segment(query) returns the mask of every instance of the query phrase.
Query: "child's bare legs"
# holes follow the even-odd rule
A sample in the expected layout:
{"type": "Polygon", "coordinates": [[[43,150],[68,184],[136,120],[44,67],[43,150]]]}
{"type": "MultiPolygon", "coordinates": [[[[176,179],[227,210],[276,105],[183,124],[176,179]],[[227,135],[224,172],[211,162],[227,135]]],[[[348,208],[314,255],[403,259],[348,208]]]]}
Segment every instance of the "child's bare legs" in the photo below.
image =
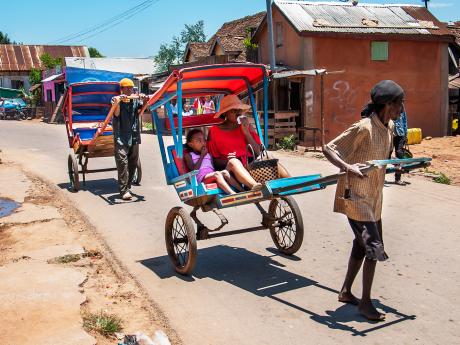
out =
{"type": "Polygon", "coordinates": [[[204,178],[215,177],[218,187],[222,189],[227,194],[236,194],[235,192],[230,186],[225,179],[222,173],[217,171],[206,175],[206,177],[204,178]]]}
{"type": "Polygon", "coordinates": [[[241,192],[244,191],[244,190],[239,182],[232,177],[230,173],[226,170],[221,171],[221,172],[224,178],[228,183],[239,191],[241,192]]]}
{"type": "Polygon", "coordinates": [[[237,158],[233,158],[228,161],[227,165],[226,170],[233,173],[237,180],[244,185],[252,189],[255,187],[260,186],[260,183],[256,182],[243,165],[240,160],[236,159],[237,158]]]}

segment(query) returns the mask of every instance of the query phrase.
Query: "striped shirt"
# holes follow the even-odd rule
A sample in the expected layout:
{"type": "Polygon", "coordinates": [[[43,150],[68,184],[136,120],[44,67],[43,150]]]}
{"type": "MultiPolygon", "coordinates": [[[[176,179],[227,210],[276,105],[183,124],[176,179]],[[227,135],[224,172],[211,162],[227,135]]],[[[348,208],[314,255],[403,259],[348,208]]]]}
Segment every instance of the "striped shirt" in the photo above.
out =
{"type": "MultiPolygon", "coordinates": [[[[391,120],[387,128],[376,115],[374,114],[357,122],[327,145],[330,149],[337,153],[342,160],[349,164],[362,163],[372,160],[379,160],[388,159],[392,148],[393,128],[393,123],[391,120]]],[[[385,167],[373,170],[368,173],[367,177],[361,178],[351,174],[339,178],[336,191],[334,207],[334,212],[342,213],[346,215],[350,218],[357,221],[371,221],[375,222],[379,221],[381,217],[383,194],[383,188],[385,177],[385,167]],[[348,187],[351,192],[350,198],[344,199],[347,180],[348,178],[348,187]]]]}

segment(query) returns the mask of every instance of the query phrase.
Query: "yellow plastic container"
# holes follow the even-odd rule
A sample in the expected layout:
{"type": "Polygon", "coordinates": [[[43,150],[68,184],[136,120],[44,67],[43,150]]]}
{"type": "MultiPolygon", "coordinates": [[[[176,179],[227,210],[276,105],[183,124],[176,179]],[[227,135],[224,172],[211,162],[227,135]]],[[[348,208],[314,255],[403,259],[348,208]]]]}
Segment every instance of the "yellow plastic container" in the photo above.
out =
{"type": "Polygon", "coordinates": [[[410,128],[412,129],[408,129],[407,139],[408,141],[408,145],[418,144],[421,143],[422,139],[422,130],[419,128],[410,128]]]}
{"type": "Polygon", "coordinates": [[[455,132],[458,128],[459,126],[459,121],[458,119],[454,119],[452,124],[452,128],[455,132]]]}

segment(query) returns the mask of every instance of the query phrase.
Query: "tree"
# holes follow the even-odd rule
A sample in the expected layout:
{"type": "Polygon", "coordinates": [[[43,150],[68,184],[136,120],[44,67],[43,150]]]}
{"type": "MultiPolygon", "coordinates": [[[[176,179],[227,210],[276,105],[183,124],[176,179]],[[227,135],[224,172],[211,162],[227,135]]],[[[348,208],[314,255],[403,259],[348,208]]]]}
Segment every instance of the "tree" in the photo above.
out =
{"type": "Polygon", "coordinates": [[[43,67],[47,69],[52,69],[59,65],[62,65],[62,57],[53,58],[52,56],[47,53],[45,53],[40,56],[40,60],[43,67]]]}
{"type": "Polygon", "coordinates": [[[0,44],[11,44],[11,40],[9,39],[8,34],[2,34],[4,33],[0,31],[0,44]]]}
{"type": "Polygon", "coordinates": [[[195,24],[189,25],[185,24],[185,27],[183,31],[182,29],[181,36],[181,42],[186,45],[187,43],[192,42],[204,42],[206,41],[206,37],[204,33],[204,22],[205,21],[201,20],[195,24]]]}
{"type": "Polygon", "coordinates": [[[170,43],[165,43],[161,44],[158,52],[154,59],[155,63],[157,64],[156,68],[157,72],[162,72],[166,71],[170,65],[183,63],[183,58],[185,46],[190,42],[206,42],[206,37],[204,33],[204,22],[201,20],[196,23],[191,25],[186,24],[179,37],[174,35],[170,43]]]}
{"type": "MultiPolygon", "coordinates": [[[[32,68],[29,74],[29,81],[32,86],[40,83],[42,78],[42,74],[40,70],[38,69],[32,68]]],[[[33,93],[31,94],[30,100],[32,104],[32,106],[36,107],[40,102],[41,98],[41,88],[38,88],[31,92],[33,93]]]]}
{"type": "Polygon", "coordinates": [[[4,33],[0,31],[0,44],[15,44],[15,42],[10,39],[7,33],[4,33]]]}
{"type": "Polygon", "coordinates": [[[32,68],[29,74],[29,79],[30,85],[34,85],[40,83],[42,78],[42,74],[40,70],[38,69],[32,68]]]}
{"type": "Polygon", "coordinates": [[[93,47],[89,47],[88,49],[90,57],[95,58],[100,58],[104,57],[97,49],[93,47]]]}
{"type": "Polygon", "coordinates": [[[173,36],[172,42],[168,44],[161,44],[159,50],[157,54],[154,58],[155,63],[157,64],[156,68],[157,72],[163,72],[167,70],[170,65],[177,64],[181,63],[182,59],[183,50],[181,49],[182,45],[181,41],[177,36],[173,36]]]}

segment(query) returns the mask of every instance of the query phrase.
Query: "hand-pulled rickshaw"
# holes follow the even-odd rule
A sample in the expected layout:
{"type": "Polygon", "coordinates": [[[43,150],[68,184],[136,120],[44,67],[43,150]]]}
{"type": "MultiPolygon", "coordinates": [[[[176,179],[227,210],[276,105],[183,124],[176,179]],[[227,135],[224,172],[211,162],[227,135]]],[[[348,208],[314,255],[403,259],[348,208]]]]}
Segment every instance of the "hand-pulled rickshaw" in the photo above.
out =
{"type": "MultiPolygon", "coordinates": [[[[196,175],[199,171],[187,171],[183,162],[184,149],[183,142],[183,131],[190,128],[216,125],[224,121],[213,114],[207,114],[192,116],[182,116],[182,103],[184,98],[194,98],[204,96],[217,96],[233,94],[249,100],[257,133],[264,146],[268,141],[268,86],[270,73],[264,65],[246,63],[242,64],[230,64],[193,67],[174,71],[144,107],[150,106],[153,121],[157,130],[157,137],[167,184],[174,187],[181,201],[193,208],[191,212],[182,207],[173,207],[166,216],[165,235],[167,252],[177,272],[181,274],[191,274],[196,261],[197,249],[197,240],[201,240],[230,235],[268,229],[275,245],[282,254],[291,255],[298,251],[303,241],[304,229],[302,215],[293,195],[320,190],[331,184],[335,184],[340,174],[323,177],[319,174],[277,179],[266,182],[261,190],[250,190],[231,195],[226,194],[214,184],[197,183],[196,175]],[[262,215],[261,226],[230,231],[220,231],[229,222],[219,210],[253,203],[262,215]],[[204,212],[212,211],[219,216],[221,225],[214,229],[209,229],[198,219],[197,212],[200,208],[204,212]],[[255,95],[260,90],[263,95],[263,130],[256,108],[255,95]],[[166,146],[163,135],[170,130],[174,145],[166,146]],[[177,118],[172,112],[170,104],[173,99],[177,99],[177,118]],[[162,105],[166,108],[166,118],[160,118],[157,111],[162,105]],[[267,210],[260,203],[264,201],[270,201],[267,210]]],[[[362,171],[366,171],[390,164],[399,164],[404,170],[408,170],[425,166],[430,159],[419,159],[372,161],[362,171]]],[[[387,172],[394,172],[396,168],[388,168],[387,172]]]]}
{"type": "MultiPolygon", "coordinates": [[[[66,127],[69,145],[72,150],[68,157],[68,171],[71,190],[78,191],[80,185],[79,174],[82,174],[84,184],[86,179],[86,174],[99,172],[114,171],[116,167],[100,169],[88,169],[88,162],[89,158],[114,156],[114,141],[112,127],[112,118],[114,109],[111,103],[112,97],[116,96],[120,94],[119,82],[94,82],[83,82],[70,84],[64,100],[63,111],[66,127]]],[[[140,160],[138,160],[137,170],[133,179],[133,183],[140,184],[142,174],[140,160]]]]}

